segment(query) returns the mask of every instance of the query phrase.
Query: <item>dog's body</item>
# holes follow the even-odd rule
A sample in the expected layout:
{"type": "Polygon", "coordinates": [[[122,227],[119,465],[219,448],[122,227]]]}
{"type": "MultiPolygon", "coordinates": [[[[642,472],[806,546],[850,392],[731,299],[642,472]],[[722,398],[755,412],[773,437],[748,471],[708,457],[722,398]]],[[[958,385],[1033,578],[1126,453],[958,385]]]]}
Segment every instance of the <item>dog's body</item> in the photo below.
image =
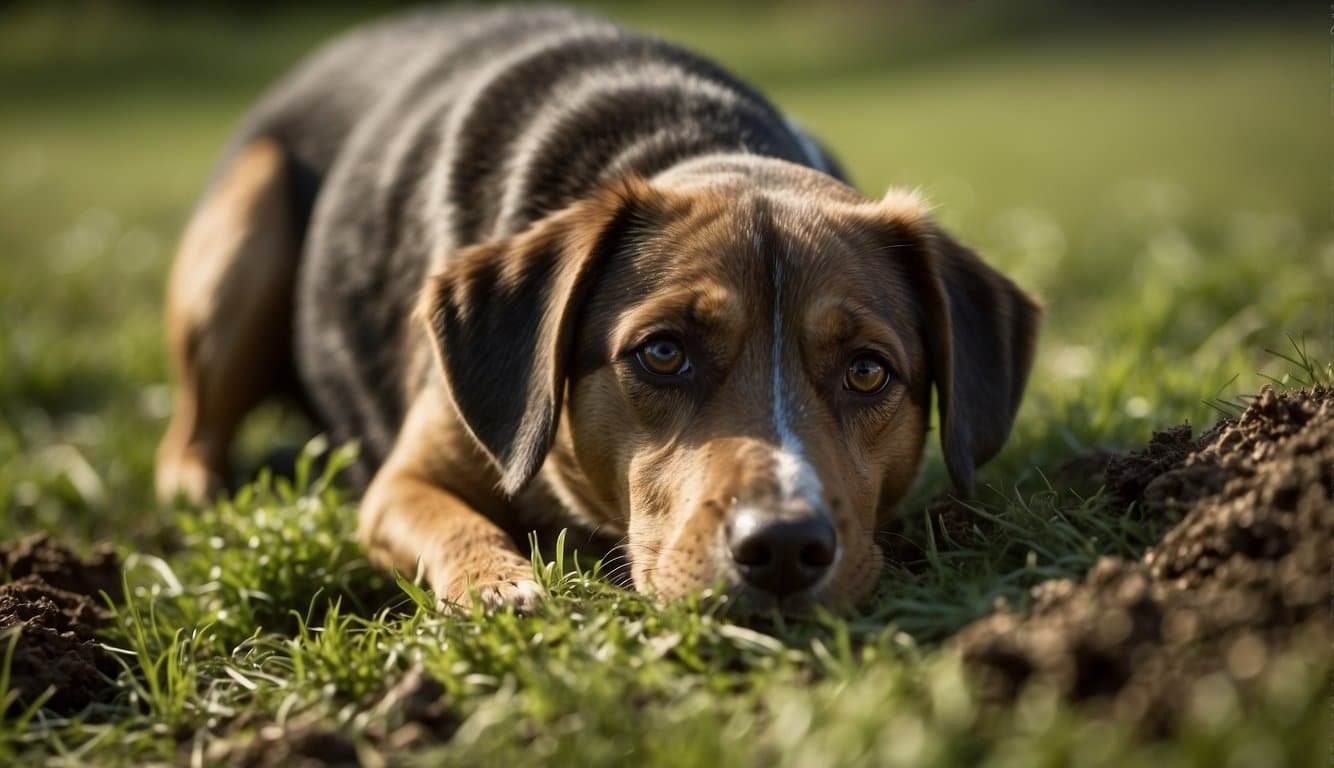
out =
{"type": "Polygon", "coordinates": [[[629,538],[636,585],[672,595],[720,581],[754,581],[755,593],[791,606],[854,599],[868,591],[881,562],[867,530],[894,507],[918,469],[932,382],[941,390],[949,467],[963,485],[1006,437],[1030,361],[1037,310],[1023,295],[941,234],[908,196],[872,204],[844,185],[834,161],[757,94],[705,59],[592,18],[554,9],[475,13],[416,13],[353,33],[313,57],[269,92],[237,135],[186,234],[168,294],[168,329],[179,383],[177,412],[159,455],[159,491],[203,497],[219,490],[230,436],[253,403],[292,378],[335,440],[360,439],[363,451],[353,479],[367,488],[360,529],[373,558],[406,571],[420,565],[442,599],[459,600],[475,587],[488,602],[528,602],[536,595],[523,559],[500,529],[520,507],[562,505],[629,538]],[[845,370],[842,390],[868,399],[854,402],[811,385],[845,370]],[[766,571],[791,543],[799,573],[766,571]],[[823,372],[812,359],[857,340],[823,372]],[[986,365],[1001,382],[972,381],[972,365],[986,365]],[[978,345],[957,337],[963,326],[990,335],[978,345]],[[756,526],[769,532],[761,545],[737,541],[756,526]],[[917,251],[906,265],[894,265],[894,249],[917,251]]]}
{"type": "Polygon", "coordinates": [[[684,158],[725,151],[744,151],[808,164],[829,161],[808,154],[801,139],[766,102],[708,62],[662,42],[638,36],[597,19],[562,11],[527,10],[483,14],[421,13],[383,23],[335,43],[275,89],[240,133],[239,148],[262,136],[275,137],[288,153],[301,181],[295,214],[309,221],[297,286],[296,356],[303,384],[335,439],[362,441],[364,472],[373,473],[390,451],[410,400],[426,380],[431,340],[410,319],[425,279],[466,246],[508,237],[626,174],[650,177],[684,158]]]}

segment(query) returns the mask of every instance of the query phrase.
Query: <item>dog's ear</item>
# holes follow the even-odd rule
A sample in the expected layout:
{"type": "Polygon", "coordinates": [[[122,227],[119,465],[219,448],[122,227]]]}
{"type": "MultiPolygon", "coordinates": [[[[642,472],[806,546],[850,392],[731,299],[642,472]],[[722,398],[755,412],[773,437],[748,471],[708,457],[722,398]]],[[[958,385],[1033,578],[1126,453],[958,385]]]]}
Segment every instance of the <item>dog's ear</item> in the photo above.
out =
{"type": "Polygon", "coordinates": [[[1000,451],[1010,432],[1033,360],[1041,314],[1040,304],[938,227],[932,226],[927,242],[929,264],[936,284],[926,298],[927,338],[937,392],[942,446],[947,467],[956,487],[966,495],[972,492],[974,471],[1000,451]]]}
{"type": "Polygon", "coordinates": [[[432,333],[451,399],[463,422],[500,471],[502,489],[511,496],[523,488],[539,470],[553,442],[564,395],[568,367],[576,337],[581,307],[607,256],[655,199],[655,193],[644,180],[630,179],[554,213],[513,237],[465,249],[428,283],[422,298],[422,312],[432,333]]]}
{"type": "Polygon", "coordinates": [[[915,243],[906,261],[920,299],[925,325],[925,339],[937,395],[943,454],[954,485],[966,495],[972,492],[975,470],[999,452],[1010,432],[1033,360],[1042,312],[1040,305],[1007,278],[986,264],[974,251],[960,244],[926,215],[923,205],[915,198],[891,195],[883,204],[894,224],[895,238],[915,243]]]}

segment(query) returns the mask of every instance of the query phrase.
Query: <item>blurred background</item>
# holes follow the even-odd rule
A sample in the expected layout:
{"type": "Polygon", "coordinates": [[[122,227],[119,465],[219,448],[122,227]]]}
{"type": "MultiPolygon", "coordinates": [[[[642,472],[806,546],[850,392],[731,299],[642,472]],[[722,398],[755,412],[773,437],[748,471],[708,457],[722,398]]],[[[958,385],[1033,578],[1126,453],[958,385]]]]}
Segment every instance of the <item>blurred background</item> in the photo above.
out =
{"type": "MultiPolygon", "coordinates": [[[[934,201],[945,224],[1048,304],[1049,317],[1030,394],[1013,442],[992,472],[1027,471],[1096,445],[1128,445],[1164,424],[1217,418],[1207,401],[1248,392],[1292,369],[1274,350],[1328,360],[1334,351],[1330,19],[1313,3],[966,1],[676,2],[580,4],[707,54],[751,82],[833,148],[863,192],[879,196],[890,184],[921,188],[934,201]]],[[[161,337],[161,289],[177,235],[217,153],[245,110],[272,80],[331,34],[398,7],[397,3],[177,2],[0,3],[0,532],[54,529],[75,540],[106,536],[151,543],[159,527],[151,498],[151,456],[170,405],[161,337]]],[[[247,429],[242,450],[254,453],[303,426],[270,408],[247,429]]]]}

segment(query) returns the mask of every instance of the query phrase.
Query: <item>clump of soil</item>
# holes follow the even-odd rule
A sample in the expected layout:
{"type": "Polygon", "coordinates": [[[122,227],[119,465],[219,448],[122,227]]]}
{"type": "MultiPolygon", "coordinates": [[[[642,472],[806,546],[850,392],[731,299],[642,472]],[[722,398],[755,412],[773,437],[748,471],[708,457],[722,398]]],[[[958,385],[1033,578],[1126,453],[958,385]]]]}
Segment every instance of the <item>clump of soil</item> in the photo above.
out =
{"type": "Polygon", "coordinates": [[[10,673],[10,687],[18,695],[13,703],[23,707],[35,701],[50,688],[54,690],[43,706],[50,711],[68,715],[105,696],[118,664],[97,642],[96,631],[110,620],[98,591],[119,594],[120,563],[109,546],[99,547],[91,559],[83,559],[42,533],[8,545],[0,545],[0,563],[6,583],[0,583],[0,648],[7,648],[11,638],[17,634],[10,673]]]}
{"type": "Polygon", "coordinates": [[[67,592],[93,597],[104,591],[114,597],[121,594],[121,563],[111,543],[98,544],[89,557],[83,558],[45,533],[37,533],[12,544],[0,545],[0,572],[10,581],[29,576],[38,577],[49,586],[67,592]]]}
{"type": "Polygon", "coordinates": [[[1055,687],[1068,699],[1102,709],[1153,734],[1168,733],[1179,720],[1194,682],[1217,672],[1243,687],[1261,679],[1277,653],[1296,643],[1328,643],[1334,639],[1334,622],[1327,607],[1329,564],[1334,561],[1334,389],[1321,387],[1280,395],[1266,388],[1239,419],[1224,421],[1193,441],[1186,426],[1158,433],[1147,450],[1109,461],[1105,477],[1110,493],[1122,506],[1133,503],[1144,516],[1182,515],[1181,520],[1139,562],[1105,557],[1080,582],[1059,579],[1039,585],[1027,617],[1002,610],[965,628],[954,641],[978,676],[986,699],[1011,701],[1028,682],[1039,681],[1055,687]]]}
{"type": "MultiPolygon", "coordinates": [[[[1208,433],[1196,441],[1189,424],[1182,424],[1154,433],[1145,449],[1107,457],[1103,473],[1103,484],[1112,502],[1124,505],[1140,502],[1147,487],[1161,476],[1180,467],[1190,455],[1207,442],[1208,433]]],[[[1141,517],[1146,510],[1140,509],[1141,517]]]]}

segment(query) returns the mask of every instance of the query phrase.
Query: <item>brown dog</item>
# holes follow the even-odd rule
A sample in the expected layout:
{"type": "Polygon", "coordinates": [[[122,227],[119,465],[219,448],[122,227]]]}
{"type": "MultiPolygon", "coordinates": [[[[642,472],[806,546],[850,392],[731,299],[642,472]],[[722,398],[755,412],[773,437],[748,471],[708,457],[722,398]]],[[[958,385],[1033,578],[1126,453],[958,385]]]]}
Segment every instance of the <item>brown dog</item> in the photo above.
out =
{"type": "Polygon", "coordinates": [[[365,484],[359,534],[374,560],[403,572],[421,572],[442,600],[530,607],[541,591],[509,534],[532,512],[553,509],[626,536],[634,585],[669,599],[717,584],[747,607],[792,610],[853,602],[870,592],[882,565],[872,533],[902,498],[918,474],[935,386],[947,467],[962,490],[1007,437],[1032,359],[1039,312],[1033,301],[938,228],[912,194],[868,200],[846,185],[832,159],[759,96],[705,59],[597,20],[560,10],[417,15],[361,30],[324,50],[275,87],[240,131],[184,237],[168,291],[168,329],[178,387],[176,412],[158,456],[159,493],[203,498],[221,489],[229,443],[240,419],[258,400],[292,380],[332,436],[364,444],[354,481],[365,484]]]}

